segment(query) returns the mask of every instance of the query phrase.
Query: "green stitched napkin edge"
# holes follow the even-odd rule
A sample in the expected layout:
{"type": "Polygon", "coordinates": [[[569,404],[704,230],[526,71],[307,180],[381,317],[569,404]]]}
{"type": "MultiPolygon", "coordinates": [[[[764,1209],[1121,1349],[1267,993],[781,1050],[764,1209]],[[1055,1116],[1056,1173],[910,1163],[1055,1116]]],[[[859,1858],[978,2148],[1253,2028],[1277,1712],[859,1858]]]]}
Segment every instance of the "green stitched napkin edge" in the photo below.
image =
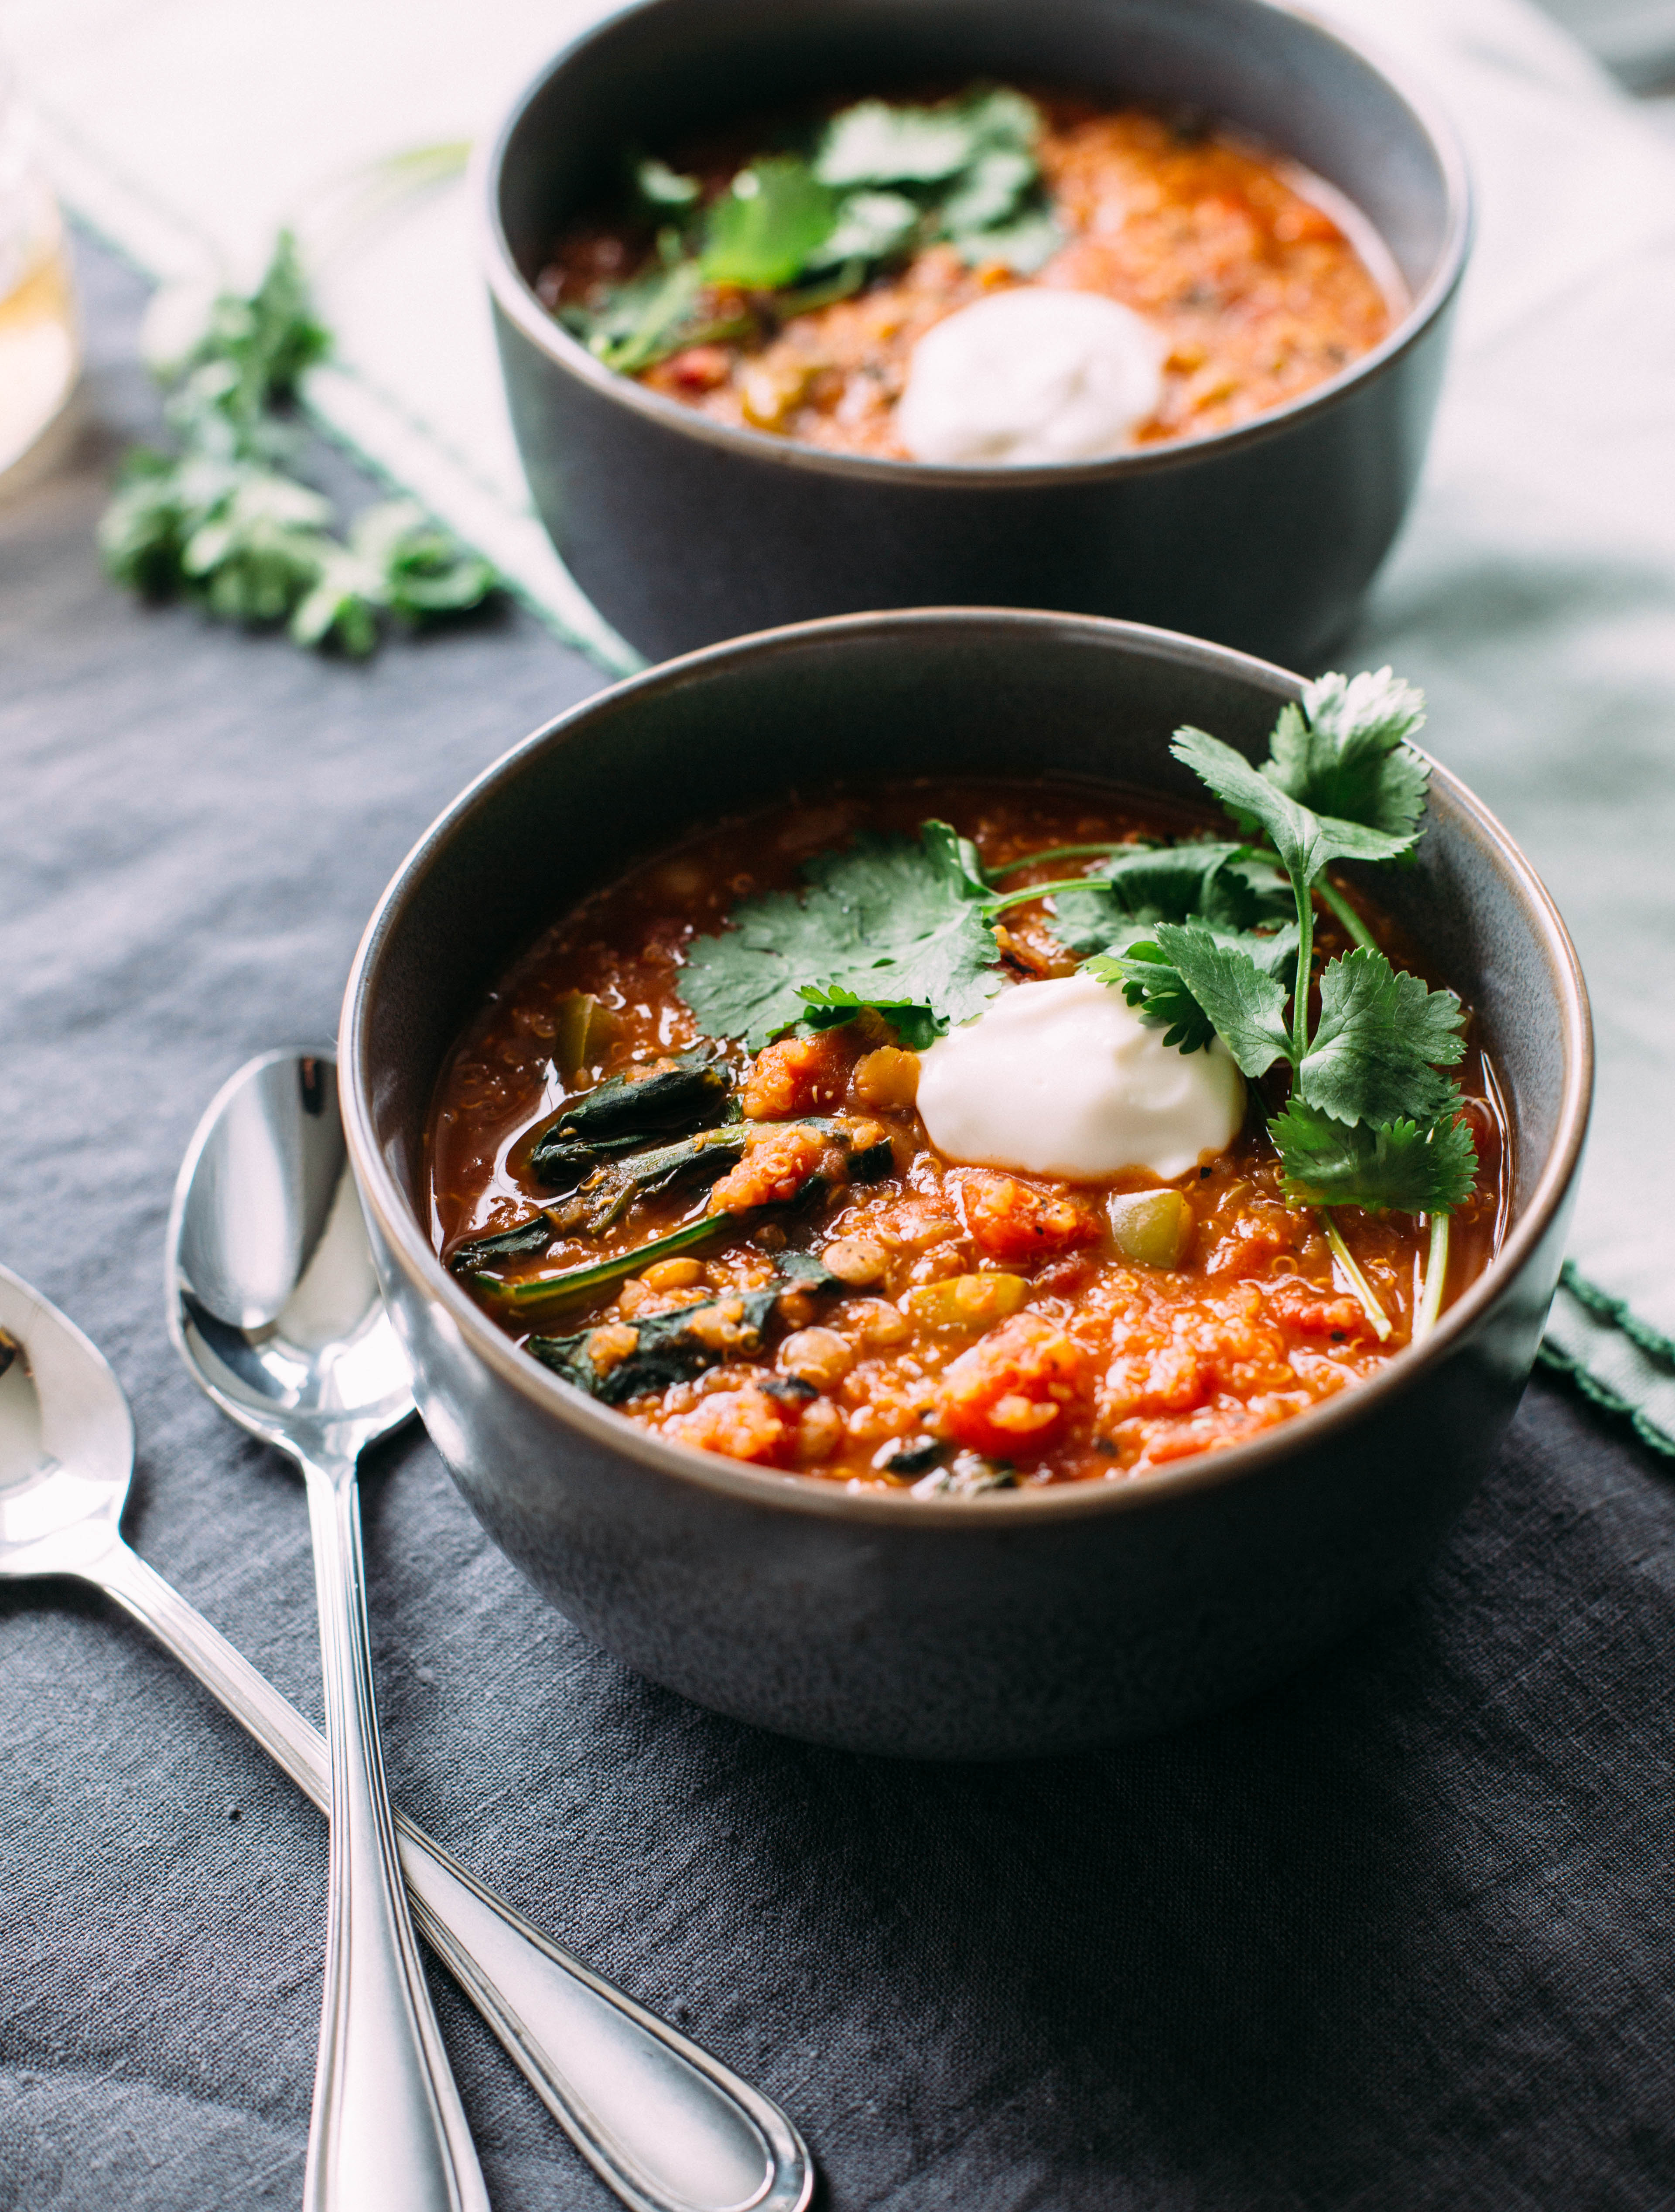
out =
{"type": "Polygon", "coordinates": [[[1628,1419],[1640,1440],[1659,1455],[1675,1460],[1675,1344],[1637,1317],[1625,1302],[1611,1297],[1566,1261],[1538,1356],[1542,1365],[1568,1376],[1593,1404],[1628,1419]]]}

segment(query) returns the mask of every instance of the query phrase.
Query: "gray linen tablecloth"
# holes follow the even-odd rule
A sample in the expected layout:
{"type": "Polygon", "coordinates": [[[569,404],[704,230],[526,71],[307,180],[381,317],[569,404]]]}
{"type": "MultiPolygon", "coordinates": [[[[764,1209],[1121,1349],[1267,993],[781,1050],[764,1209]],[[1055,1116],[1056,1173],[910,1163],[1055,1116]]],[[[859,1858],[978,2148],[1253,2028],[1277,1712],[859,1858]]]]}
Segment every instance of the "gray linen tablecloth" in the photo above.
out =
{"type": "MultiPolygon", "coordinates": [[[[485,1540],[417,1431],[380,1454],[365,1486],[371,1606],[389,1768],[399,1801],[541,1925],[779,2097],[817,2151],[831,2212],[1244,2212],[1246,2207],[1655,2208],[1675,2197],[1675,1942],[1670,1907],[1675,1504],[1666,1466],[1557,1383],[1537,1382],[1490,1481],[1420,1590],[1384,1620],[1256,1705],[1159,1743],[1025,1770],[889,1766],[755,1735],[639,1683],[547,1610],[485,1540]]],[[[310,1572],[302,1492],[282,1463],[223,1425],[174,1364],[161,1323],[161,1235],[174,1170],[202,1106],[233,1066],[263,1046],[328,1036],[360,924],[391,868],[439,805],[490,757],[600,680],[522,617],[501,617],[354,668],[124,603],[97,576],[90,539],[113,446],[146,424],[151,403],[130,362],[139,286],[89,253],[90,415],[76,466],[0,515],[0,1082],[4,1140],[3,1255],[102,1343],[133,1401],[141,1439],[131,1538],[308,1711],[320,1711],[310,1572]]],[[[0,2212],[222,2212],[297,2198],[317,2034],[325,1827],[186,1677],[100,1601],[44,1585],[0,1591],[0,2212]]],[[[442,2016],[499,2212],[596,2212],[609,2202],[475,2018],[443,1984],[442,2016]]]]}

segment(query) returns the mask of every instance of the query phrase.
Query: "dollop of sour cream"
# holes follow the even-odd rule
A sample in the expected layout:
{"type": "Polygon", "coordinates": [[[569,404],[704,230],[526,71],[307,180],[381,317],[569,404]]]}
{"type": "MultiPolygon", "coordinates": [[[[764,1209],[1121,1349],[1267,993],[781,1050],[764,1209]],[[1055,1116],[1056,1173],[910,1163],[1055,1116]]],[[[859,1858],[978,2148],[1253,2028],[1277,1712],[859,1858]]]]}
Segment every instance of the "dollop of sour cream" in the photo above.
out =
{"type": "Polygon", "coordinates": [[[916,460],[947,464],[1022,465],[1101,459],[1124,450],[1160,402],[1166,345],[1158,331],[1135,312],[1100,295],[1026,285],[979,299],[934,325],[916,345],[896,416],[898,432],[916,460]]]}
{"type": "Polygon", "coordinates": [[[1164,1044],[1162,1030],[1143,1023],[1117,991],[1087,975],[1006,988],[978,1017],[934,1043],[923,1056],[917,1103],[933,1144],[952,1160],[1074,1180],[1092,1180],[1136,1168],[1172,1181],[1230,1144],[1244,1121],[1245,1086],[1239,1069],[1218,1038],[1208,1050],[1186,1054],[1164,1044]]]}

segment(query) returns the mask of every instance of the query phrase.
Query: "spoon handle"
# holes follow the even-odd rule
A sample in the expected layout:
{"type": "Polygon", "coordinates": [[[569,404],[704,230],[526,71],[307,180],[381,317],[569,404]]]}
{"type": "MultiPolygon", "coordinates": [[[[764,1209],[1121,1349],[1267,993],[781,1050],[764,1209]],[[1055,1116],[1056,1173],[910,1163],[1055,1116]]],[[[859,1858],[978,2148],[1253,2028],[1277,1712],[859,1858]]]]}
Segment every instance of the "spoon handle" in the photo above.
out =
{"type": "MultiPolygon", "coordinates": [[[[716,2060],[558,1948],[398,1812],[397,1843],[417,1924],[597,2175],[635,2212],[804,2212],[813,2191],[813,2169],[802,2140],[783,2112],[716,2060]]],[[[120,1542],[82,1571],[161,1641],[210,1691],[323,1813],[330,1811],[331,1770],[326,1741],[230,1643],[137,1555],[120,1542]]]]}
{"type": "Polygon", "coordinates": [[[489,2212],[486,2190],[429,1996],[407,1907],[381,1760],[371,1662],[356,1462],[302,1459],[311,1524],[332,1783],[324,1996],[304,2191],[304,2212],[489,2212]]]}

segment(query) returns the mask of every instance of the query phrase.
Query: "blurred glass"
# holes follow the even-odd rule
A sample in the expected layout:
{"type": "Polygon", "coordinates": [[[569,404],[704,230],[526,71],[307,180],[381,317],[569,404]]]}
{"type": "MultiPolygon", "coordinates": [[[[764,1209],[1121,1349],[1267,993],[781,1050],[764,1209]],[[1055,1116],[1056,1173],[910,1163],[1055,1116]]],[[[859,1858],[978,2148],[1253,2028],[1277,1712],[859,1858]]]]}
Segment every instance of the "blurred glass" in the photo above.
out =
{"type": "Polygon", "coordinates": [[[79,353],[74,293],[63,222],[37,157],[30,121],[3,56],[0,56],[0,484],[34,450],[64,408],[77,376],[79,353]]]}

